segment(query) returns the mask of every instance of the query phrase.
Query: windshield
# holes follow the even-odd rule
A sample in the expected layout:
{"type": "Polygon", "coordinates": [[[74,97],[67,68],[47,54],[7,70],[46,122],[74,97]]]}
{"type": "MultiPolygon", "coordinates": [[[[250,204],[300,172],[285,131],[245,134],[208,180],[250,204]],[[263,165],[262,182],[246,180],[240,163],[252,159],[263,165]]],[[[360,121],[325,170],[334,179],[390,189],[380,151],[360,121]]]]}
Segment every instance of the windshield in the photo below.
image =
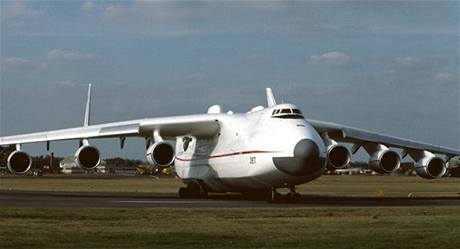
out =
{"type": "Polygon", "coordinates": [[[282,109],[275,109],[272,113],[272,118],[295,119],[304,119],[304,118],[301,111],[298,109],[292,109],[284,108],[282,109]]]}

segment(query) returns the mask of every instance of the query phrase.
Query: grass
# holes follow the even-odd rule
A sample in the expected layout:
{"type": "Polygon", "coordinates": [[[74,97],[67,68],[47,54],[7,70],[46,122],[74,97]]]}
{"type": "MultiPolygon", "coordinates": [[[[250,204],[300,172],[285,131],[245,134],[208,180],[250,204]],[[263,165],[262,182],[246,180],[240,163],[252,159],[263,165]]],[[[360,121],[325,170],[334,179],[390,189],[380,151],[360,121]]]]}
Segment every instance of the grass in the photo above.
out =
{"type": "MultiPolygon", "coordinates": [[[[460,233],[460,206],[451,207],[348,207],[342,208],[332,207],[310,208],[235,208],[221,209],[201,208],[187,209],[183,208],[117,209],[87,208],[82,209],[70,208],[2,208],[0,212],[0,249],[14,248],[79,248],[182,248],[313,248],[317,249],[344,248],[356,249],[363,248],[417,248],[460,248],[460,242],[457,238],[460,233]]],[[[388,176],[324,176],[312,182],[299,186],[298,191],[305,195],[340,196],[380,196],[403,197],[411,193],[417,197],[439,196],[448,197],[457,197],[460,190],[460,178],[445,178],[433,181],[429,181],[415,177],[388,176]]],[[[175,193],[181,184],[180,180],[174,179],[135,178],[115,179],[82,179],[15,177],[2,177],[0,181],[0,190],[73,191],[89,192],[164,193],[175,193]]]]}
{"type": "Polygon", "coordinates": [[[152,193],[177,193],[178,189],[183,185],[180,180],[172,178],[162,178],[158,179],[141,177],[137,178],[117,178],[95,179],[75,179],[70,177],[66,180],[65,177],[48,178],[32,177],[10,177],[0,178],[0,190],[14,190],[37,191],[64,191],[87,192],[129,192],[152,193]]]}
{"type": "Polygon", "coordinates": [[[3,208],[0,214],[0,248],[112,248],[257,248],[351,248],[355,249],[364,248],[460,248],[458,237],[460,230],[460,207],[411,207],[405,208],[305,208],[279,209],[95,209],[49,209],[3,208]]]}
{"type": "MultiPolygon", "coordinates": [[[[299,186],[298,191],[305,195],[340,196],[362,196],[373,197],[377,196],[396,197],[406,197],[410,193],[416,197],[459,197],[460,189],[460,178],[444,178],[437,180],[427,180],[417,177],[393,176],[323,176],[313,181],[299,186]]],[[[164,193],[166,194],[177,193],[178,188],[183,185],[179,179],[165,178],[158,179],[150,178],[134,178],[112,179],[78,179],[19,177],[5,177],[0,179],[0,190],[22,190],[45,191],[68,191],[91,192],[164,193]]]]}

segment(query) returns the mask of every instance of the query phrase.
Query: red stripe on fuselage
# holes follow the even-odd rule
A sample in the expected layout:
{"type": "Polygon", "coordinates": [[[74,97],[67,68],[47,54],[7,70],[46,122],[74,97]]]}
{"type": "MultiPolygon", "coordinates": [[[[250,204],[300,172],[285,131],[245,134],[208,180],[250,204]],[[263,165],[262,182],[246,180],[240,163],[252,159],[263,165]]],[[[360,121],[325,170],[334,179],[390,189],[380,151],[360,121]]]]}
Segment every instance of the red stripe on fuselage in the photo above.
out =
{"type": "Polygon", "coordinates": [[[215,158],[232,156],[239,155],[247,154],[251,154],[270,153],[275,153],[280,151],[264,151],[256,150],[252,150],[250,151],[245,151],[230,153],[222,154],[212,155],[205,157],[198,158],[186,159],[176,157],[177,160],[182,161],[188,161],[199,160],[215,158]]]}

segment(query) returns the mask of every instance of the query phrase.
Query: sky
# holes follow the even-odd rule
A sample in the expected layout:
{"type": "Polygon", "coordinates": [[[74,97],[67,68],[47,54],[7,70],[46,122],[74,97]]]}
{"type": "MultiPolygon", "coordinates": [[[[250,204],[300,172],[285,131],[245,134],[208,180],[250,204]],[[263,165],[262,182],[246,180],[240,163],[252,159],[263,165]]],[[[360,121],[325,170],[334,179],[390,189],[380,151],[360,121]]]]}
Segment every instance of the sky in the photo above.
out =
{"type": "MultiPolygon", "coordinates": [[[[266,105],[264,88],[272,87],[278,102],[289,102],[298,105],[308,118],[335,122],[410,139],[456,148],[460,148],[459,17],[460,1],[173,1],[1,1],[0,88],[0,136],[80,126],[83,122],[87,83],[93,83],[92,123],[98,123],[152,117],[204,113],[210,105],[219,104],[226,111],[245,112],[258,105],[266,105]]],[[[90,141],[99,147],[105,157],[144,158],[145,150],[143,139],[128,139],[124,150],[120,150],[116,139],[90,141]]],[[[61,156],[72,155],[78,147],[78,141],[52,143],[51,149],[61,156]]],[[[45,144],[24,145],[32,155],[46,154],[45,144]]]]}

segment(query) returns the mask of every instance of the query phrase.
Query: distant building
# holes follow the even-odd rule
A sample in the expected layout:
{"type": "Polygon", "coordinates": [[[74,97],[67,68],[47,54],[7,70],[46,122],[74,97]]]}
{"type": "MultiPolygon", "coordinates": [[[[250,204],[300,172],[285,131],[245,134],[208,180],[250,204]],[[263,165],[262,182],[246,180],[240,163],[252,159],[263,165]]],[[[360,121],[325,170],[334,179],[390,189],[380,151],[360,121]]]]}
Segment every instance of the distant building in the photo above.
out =
{"type": "Polygon", "coordinates": [[[363,174],[364,172],[365,171],[361,168],[348,168],[344,169],[337,169],[335,170],[336,174],[341,175],[354,175],[363,174]]]}
{"type": "Polygon", "coordinates": [[[62,160],[59,164],[60,169],[63,174],[75,174],[96,173],[106,173],[107,171],[107,163],[103,160],[102,159],[100,165],[95,168],[96,169],[89,170],[85,170],[79,167],[76,163],[73,157],[67,157],[62,160]]]}

